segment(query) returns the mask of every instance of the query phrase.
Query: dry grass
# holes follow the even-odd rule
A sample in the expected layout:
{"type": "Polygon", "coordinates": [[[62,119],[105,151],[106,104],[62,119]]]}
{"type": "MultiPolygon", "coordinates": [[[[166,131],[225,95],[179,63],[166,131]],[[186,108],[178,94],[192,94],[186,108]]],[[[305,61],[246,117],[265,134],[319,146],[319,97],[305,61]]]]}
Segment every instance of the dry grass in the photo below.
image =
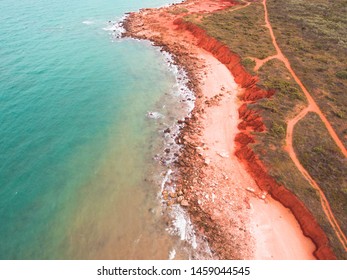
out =
{"type": "Polygon", "coordinates": [[[313,113],[309,113],[304,119],[297,124],[294,130],[294,142],[295,150],[301,163],[310,174],[313,177],[324,192],[328,200],[332,210],[339,223],[342,230],[346,233],[347,229],[347,168],[346,159],[336,146],[333,140],[330,136],[327,130],[317,114],[313,113]],[[315,134],[315,138],[311,136],[315,134]]]}
{"type": "Polygon", "coordinates": [[[270,20],[279,45],[290,61],[296,73],[303,82],[329,120],[342,141],[347,147],[347,100],[346,96],[347,80],[347,16],[347,0],[333,0],[335,1],[321,0],[310,1],[302,0],[268,0],[268,5],[270,20]]]}

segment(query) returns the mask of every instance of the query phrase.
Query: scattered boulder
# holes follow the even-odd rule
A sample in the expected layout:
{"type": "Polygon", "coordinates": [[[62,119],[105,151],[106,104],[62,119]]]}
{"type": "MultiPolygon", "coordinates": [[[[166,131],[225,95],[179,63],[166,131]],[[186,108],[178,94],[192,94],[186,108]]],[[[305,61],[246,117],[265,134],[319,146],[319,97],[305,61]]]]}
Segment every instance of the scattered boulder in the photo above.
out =
{"type": "Polygon", "coordinates": [[[252,187],[247,187],[246,190],[252,193],[255,193],[255,189],[251,188],[252,187]]]}
{"type": "Polygon", "coordinates": [[[180,204],[180,205],[184,207],[188,207],[189,206],[189,202],[187,200],[183,199],[180,204]]]}
{"type": "Polygon", "coordinates": [[[174,204],[174,200],[170,200],[167,202],[167,206],[172,206],[174,204]]]}
{"type": "Polygon", "coordinates": [[[177,194],[175,192],[171,192],[170,195],[171,198],[176,198],[177,196],[177,194]]]}
{"type": "Polygon", "coordinates": [[[228,152],[223,151],[221,152],[216,153],[221,157],[224,158],[229,158],[229,156],[230,156],[228,152]]]}

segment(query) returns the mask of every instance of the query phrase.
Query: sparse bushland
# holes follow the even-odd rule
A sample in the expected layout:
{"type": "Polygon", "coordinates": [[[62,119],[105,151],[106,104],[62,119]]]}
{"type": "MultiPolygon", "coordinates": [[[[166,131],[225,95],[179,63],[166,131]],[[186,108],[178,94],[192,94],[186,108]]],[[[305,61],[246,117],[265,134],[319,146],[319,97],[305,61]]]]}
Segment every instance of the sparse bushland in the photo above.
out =
{"type": "Polygon", "coordinates": [[[293,68],[330,122],[345,146],[347,146],[347,100],[346,96],[347,80],[347,16],[347,0],[336,0],[332,1],[322,0],[309,1],[303,0],[268,0],[267,3],[271,23],[278,43],[282,50],[288,58],[293,68]]]}
{"type": "Polygon", "coordinates": [[[179,8],[177,7],[173,9],[168,12],[175,15],[183,14],[188,12],[188,10],[184,8],[179,8]]]}
{"type": "Polygon", "coordinates": [[[294,129],[294,147],[300,161],[305,168],[316,181],[324,192],[337,219],[342,230],[346,233],[347,231],[347,176],[347,168],[346,159],[337,147],[317,114],[313,113],[309,113],[305,118],[298,123],[294,129]],[[316,137],[311,137],[313,133],[316,137]]]}
{"type": "MultiPolygon", "coordinates": [[[[272,43],[268,29],[264,25],[264,11],[260,1],[255,1],[249,6],[233,12],[233,8],[206,16],[201,20],[191,15],[184,19],[190,21],[205,29],[209,35],[226,44],[230,49],[241,57],[241,62],[251,74],[256,74],[259,78],[258,85],[267,90],[275,90],[275,94],[270,98],[265,98],[248,105],[249,108],[256,109],[261,115],[266,128],[266,132],[254,132],[257,141],[252,147],[261,160],[265,163],[271,176],[301,199],[314,216],[327,235],[333,250],[337,257],[341,259],[347,259],[346,253],[342,247],[321,206],[319,195],[312,187],[296,167],[284,149],[287,121],[292,118],[307,105],[306,99],[300,88],[295,82],[282,62],[275,59],[265,63],[256,73],[254,69],[255,63],[252,58],[263,59],[276,53],[272,43]]],[[[332,99],[331,103],[334,109],[334,118],[342,120],[345,116],[345,107],[337,106],[336,100],[341,100],[332,93],[326,93],[332,99]]],[[[291,44],[296,44],[299,51],[293,52],[291,56],[302,56],[303,49],[308,47],[303,43],[305,47],[300,43],[300,38],[293,33],[290,37],[291,44]]],[[[344,82],[344,68],[339,62],[339,66],[330,70],[329,74],[344,82]]],[[[317,77],[316,64],[308,64],[305,71],[310,73],[310,67],[314,68],[313,74],[307,75],[307,79],[311,78],[315,79],[309,83],[316,85],[315,81],[320,79],[322,74],[317,77]]],[[[330,53],[321,53],[318,59],[328,67],[331,57],[330,53]]],[[[306,130],[307,139],[321,137],[325,134],[317,134],[316,129],[306,130]]],[[[340,195],[342,190],[330,189],[332,198],[340,195]]],[[[275,0],[268,1],[272,6],[269,19],[273,18],[273,13],[277,13],[273,7],[275,0]]],[[[287,1],[278,0],[283,6],[276,4],[278,9],[283,9],[287,1]]],[[[334,149],[327,151],[329,158],[336,156],[334,149]]],[[[336,213],[340,223],[344,223],[343,214],[336,213]]],[[[333,177],[328,177],[326,182],[328,185],[334,183],[333,177]]],[[[316,174],[311,174],[314,179],[321,183],[316,174]]],[[[278,17],[278,25],[284,18],[278,17]]],[[[319,85],[324,82],[325,78],[321,78],[319,85]]],[[[340,122],[340,132],[344,129],[340,122]]],[[[278,35],[278,29],[275,29],[275,34],[278,35]]],[[[310,148],[303,146],[304,150],[310,148]]],[[[304,78],[306,87],[308,84],[304,78]]],[[[326,192],[327,188],[322,188],[326,192]]],[[[334,121],[335,125],[339,123],[334,121]]]]}
{"type": "MultiPolygon", "coordinates": [[[[262,4],[259,2],[254,2],[252,5],[236,11],[232,12],[228,9],[203,18],[200,24],[196,23],[202,27],[208,26],[208,34],[229,46],[234,46],[233,51],[239,54],[242,58],[253,57],[263,59],[276,53],[275,49],[270,38],[268,29],[263,25],[265,24],[264,17],[264,10],[262,4]]],[[[249,70],[253,70],[248,68],[247,68],[249,70]]]]}

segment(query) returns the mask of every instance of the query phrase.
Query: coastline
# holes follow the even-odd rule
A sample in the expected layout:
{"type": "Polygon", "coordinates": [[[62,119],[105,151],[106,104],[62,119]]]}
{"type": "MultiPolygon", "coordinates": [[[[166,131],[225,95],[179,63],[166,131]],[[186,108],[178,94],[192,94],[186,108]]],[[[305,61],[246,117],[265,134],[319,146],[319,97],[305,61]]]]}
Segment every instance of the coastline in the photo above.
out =
{"type": "Polygon", "coordinates": [[[242,77],[232,76],[228,68],[218,60],[209,52],[198,46],[198,41],[192,33],[182,28],[177,31],[177,18],[182,17],[168,10],[173,9],[184,9],[194,12],[212,12],[232,5],[231,1],[204,1],[202,6],[195,1],[189,1],[158,9],[143,9],[138,13],[130,13],[125,22],[125,36],[149,40],[175,56],[175,62],[186,69],[190,81],[188,85],[196,95],[196,102],[190,118],[180,122],[184,125],[177,140],[178,144],[183,144],[183,149],[176,163],[180,173],[175,184],[177,194],[185,199],[182,207],[186,207],[197,230],[206,237],[215,257],[222,259],[308,259],[313,258],[314,244],[302,232],[298,223],[291,212],[260,189],[235,155],[235,139],[239,134],[239,103],[237,95],[244,97],[248,93],[238,85],[244,87],[242,77]]]}

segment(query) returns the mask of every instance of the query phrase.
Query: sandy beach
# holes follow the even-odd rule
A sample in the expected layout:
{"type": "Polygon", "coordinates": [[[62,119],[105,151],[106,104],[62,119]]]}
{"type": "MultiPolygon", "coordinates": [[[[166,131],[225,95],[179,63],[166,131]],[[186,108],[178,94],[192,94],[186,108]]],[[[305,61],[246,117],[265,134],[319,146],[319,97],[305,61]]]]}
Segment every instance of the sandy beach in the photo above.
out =
{"type": "Polygon", "coordinates": [[[183,8],[185,13],[208,13],[234,5],[229,1],[189,1],[159,9],[144,9],[137,13],[131,13],[125,23],[126,31],[125,36],[152,41],[174,55],[176,62],[186,70],[190,79],[190,85],[196,96],[195,107],[190,117],[185,120],[185,124],[176,142],[184,146],[176,166],[180,173],[176,183],[176,192],[182,194],[178,201],[187,209],[198,232],[207,239],[215,258],[224,259],[315,259],[313,253],[316,248],[313,242],[305,236],[291,211],[262,191],[235,154],[235,138],[239,131],[239,109],[242,104],[238,97],[244,94],[244,89],[237,83],[227,67],[218,60],[210,53],[199,47],[197,40],[189,31],[179,29],[175,23],[182,15],[172,11],[183,8]]]}

